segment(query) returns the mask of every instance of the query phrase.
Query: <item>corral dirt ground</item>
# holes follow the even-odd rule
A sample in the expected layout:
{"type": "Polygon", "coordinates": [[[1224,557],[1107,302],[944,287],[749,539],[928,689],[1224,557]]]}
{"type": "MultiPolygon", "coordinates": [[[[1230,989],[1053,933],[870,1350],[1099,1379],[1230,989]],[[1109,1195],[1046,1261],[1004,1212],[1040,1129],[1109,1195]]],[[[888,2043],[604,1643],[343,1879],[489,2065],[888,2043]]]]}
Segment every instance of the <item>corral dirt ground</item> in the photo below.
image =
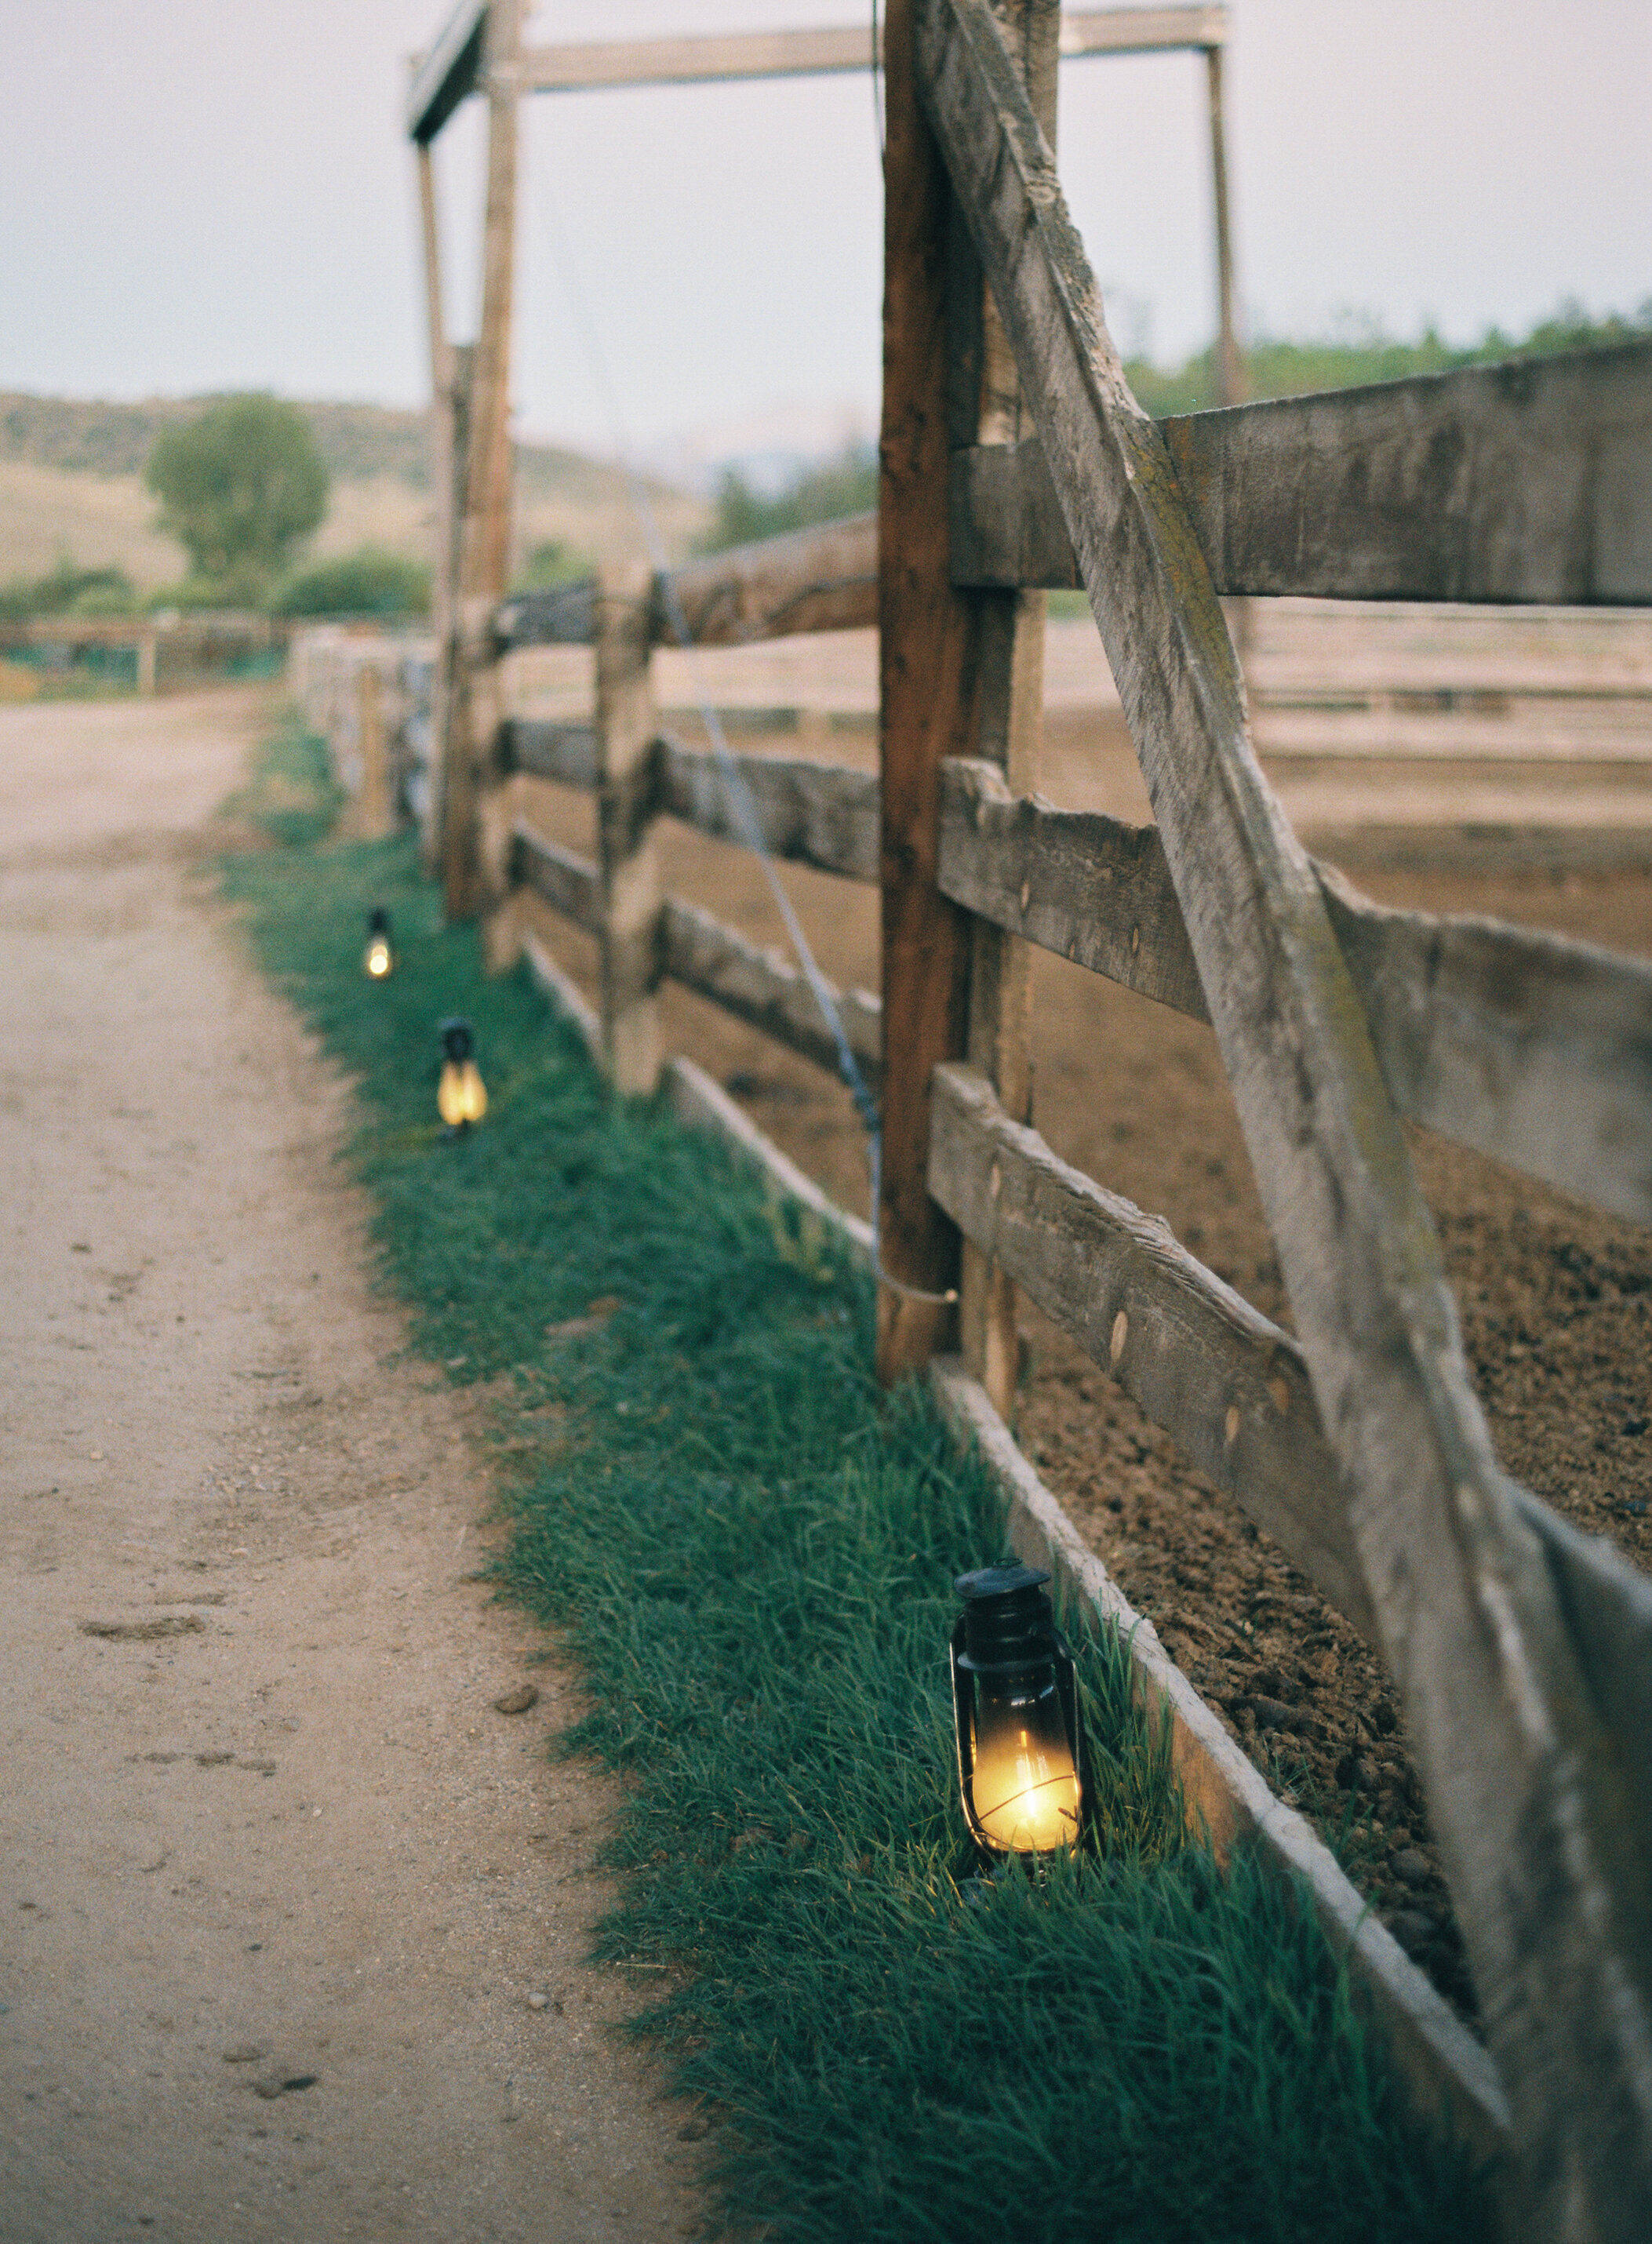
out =
{"type": "Polygon", "coordinates": [[[691,2119],[613,2029],[634,1998],[583,1959],[606,1891],[592,1858],[616,1795],[599,1774],[548,1755],[577,1696],[535,1632],[477,1585],[489,1504],[484,1450],[462,1393],[404,1355],[402,1316],[370,1289],[366,1205],[337,1160],[349,1119],[348,1090],[256,972],[203,861],[228,838],[213,814],[240,780],[261,705],[247,688],[175,700],[0,711],[0,977],[6,993],[0,1121],[5,1189],[0,1261],[5,1386],[0,1406],[0,2228],[8,2244],[221,2244],[413,2237],[507,2244],[674,2235],[698,2226],[691,2119]],[[531,1685],[538,1703],[511,1716],[494,1705],[531,1685]]]}
{"type": "MultiPolygon", "coordinates": [[[[1473,2003],[1419,1788],[1382,1660],[1063,1334],[1027,1308],[1027,1369],[1017,1412],[1019,1438],[1134,1605],[1152,1617],[1178,1661],[1275,1783],[1314,1815],[1402,1943],[1466,2011],[1473,2003]]],[[[1419,1131],[1411,1134],[1495,1443],[1509,1470],[1588,1531],[1609,1534],[1642,1565],[1652,1564],[1652,1237],[1419,1131]]],[[[1035,952],[1035,1124],[1058,1153],[1114,1191],[1167,1218],[1181,1241],[1271,1318],[1290,1322],[1279,1274],[1212,1031],[1055,957],[1035,952]]],[[[867,1208],[863,1140],[846,1094],[811,1067],[686,992],[666,990],[667,1043],[706,1064],[789,1154],[857,1213],[867,1208]]],[[[1413,870],[1393,865],[1353,876],[1382,902],[1536,924],[1622,951],[1652,953],[1652,870],[1504,875],[1413,870]]],[[[1048,715],[1039,790],[1058,803],[1142,821],[1150,815],[1120,715],[1066,708],[1048,715]]],[[[661,828],[665,880],[762,941],[784,948],[780,923],[752,859],[669,823],[661,828]]],[[[783,877],[827,970],[841,982],[878,986],[876,896],[831,877],[787,866],[783,877]]],[[[589,800],[519,779],[525,801],[557,840],[592,847],[589,800]]],[[[876,756],[863,726],[801,743],[795,735],[739,741],[741,747],[866,765],[876,756]]],[[[592,945],[537,906],[535,922],[557,956],[592,990],[592,945]]],[[[1338,816],[1358,808],[1357,774],[1340,790],[1338,816]]]]}

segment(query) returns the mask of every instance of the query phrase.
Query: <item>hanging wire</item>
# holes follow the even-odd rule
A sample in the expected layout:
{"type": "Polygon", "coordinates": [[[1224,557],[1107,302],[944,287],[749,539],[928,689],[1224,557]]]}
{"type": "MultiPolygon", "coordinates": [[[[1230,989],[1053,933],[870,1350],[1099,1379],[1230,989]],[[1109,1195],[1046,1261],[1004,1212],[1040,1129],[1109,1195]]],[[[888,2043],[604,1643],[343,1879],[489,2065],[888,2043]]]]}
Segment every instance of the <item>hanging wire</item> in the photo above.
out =
{"type": "Polygon", "coordinates": [[[607,413],[614,457],[641,530],[672,635],[688,660],[694,699],[747,846],[757,858],[815,1002],[835,1041],[840,1071],[868,1136],[873,1271],[879,1282],[906,1299],[946,1306],[958,1301],[956,1288],[938,1293],[910,1286],[883,1269],[880,1247],[881,1132],[879,1112],[853,1051],[836,1000],[765,843],[755,802],[705,684],[699,655],[676,588],[647,484],[636,468],[618,389],[584,290],[575,257],[553,193],[545,193],[552,237],[562,269],[565,287],[590,371],[607,413]]]}

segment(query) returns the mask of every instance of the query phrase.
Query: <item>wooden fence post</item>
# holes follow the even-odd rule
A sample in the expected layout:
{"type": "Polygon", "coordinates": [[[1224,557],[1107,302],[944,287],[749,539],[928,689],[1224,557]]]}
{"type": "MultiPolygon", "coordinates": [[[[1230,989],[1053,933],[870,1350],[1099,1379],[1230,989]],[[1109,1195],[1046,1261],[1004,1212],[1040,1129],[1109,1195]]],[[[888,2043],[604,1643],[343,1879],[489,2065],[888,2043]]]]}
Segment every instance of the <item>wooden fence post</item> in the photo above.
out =
{"type": "Polygon", "coordinates": [[[655,840],[655,713],[652,685],[653,587],[651,573],[634,568],[602,575],[595,604],[595,727],[601,923],[600,1012],[604,1059],[613,1086],[622,1093],[651,1096],[657,1085],[661,1061],[657,992],[660,973],[661,895],[655,840]]]}
{"type": "MultiPolygon", "coordinates": [[[[970,936],[968,918],[938,891],[939,762],[972,747],[979,609],[951,585],[947,490],[949,474],[946,287],[949,236],[958,232],[947,172],[917,98],[912,0],[890,0],[885,22],[884,274],[879,512],[880,863],[884,1055],[878,1234],[882,1267],[901,1286],[938,1295],[957,1284],[960,1235],[927,1193],[930,1075],[936,1063],[963,1055],[967,1026],[970,936]]],[[[951,1342],[954,1319],[945,1304],[883,1288],[877,1303],[877,1370],[884,1384],[918,1369],[951,1342]]]]}
{"type": "MultiPolygon", "coordinates": [[[[1000,767],[1012,794],[1029,795],[1036,787],[1041,746],[1046,595],[1038,591],[983,593],[980,699],[976,754],[1000,767]]],[[[992,1083],[1005,1112],[1016,1121],[1030,1121],[1032,1094],[1031,952],[1026,942],[978,917],[972,923],[968,1053],[970,1064],[992,1083]]],[[[1011,1416],[1018,1379],[1019,1349],[1014,1287],[1002,1267],[966,1237],[961,1249],[959,1328],[965,1362],[1005,1420],[1011,1416]]],[[[972,299],[980,306],[979,380],[975,397],[959,396],[953,445],[1012,444],[1032,428],[1023,411],[1015,359],[993,301],[972,252],[969,258],[972,299]]],[[[1053,148],[1055,138],[1060,0],[994,0],[1007,47],[1018,58],[1035,113],[1053,148]]]]}
{"type": "Polygon", "coordinates": [[[1215,357],[1215,402],[1222,407],[1242,402],[1249,390],[1237,335],[1229,198],[1222,99],[1222,49],[1218,45],[1205,49],[1211,142],[1218,294],[1218,333],[1215,357]]]}
{"type": "Polygon", "coordinates": [[[489,105],[489,145],[481,316],[468,387],[458,613],[450,634],[453,671],[444,713],[446,783],[442,849],[445,909],[450,921],[484,912],[503,897],[503,874],[483,845],[487,799],[502,782],[497,760],[497,660],[491,646],[489,612],[506,588],[510,529],[511,459],[509,384],[514,252],[521,0],[492,0],[487,18],[485,78],[489,105]]]}
{"type": "Polygon", "coordinates": [[[427,801],[421,851],[428,871],[435,871],[442,861],[442,808],[444,797],[446,672],[457,591],[456,504],[455,482],[457,355],[446,334],[432,146],[422,142],[415,149],[419,199],[431,385],[429,468],[432,503],[430,625],[437,652],[432,679],[427,801]]]}
{"type": "Polygon", "coordinates": [[[376,656],[366,656],[358,664],[356,671],[357,733],[361,776],[356,824],[362,839],[383,839],[393,831],[395,822],[383,703],[383,681],[376,656]]]}
{"type": "MultiPolygon", "coordinates": [[[[948,755],[983,756],[1000,764],[1018,791],[1031,788],[1041,721],[1044,597],[1038,593],[958,591],[951,585],[948,482],[952,449],[1016,439],[1020,418],[1016,372],[916,92],[911,0],[892,0],[886,24],[884,352],[879,524],[882,868],[884,1048],[879,1260],[896,1285],[879,1294],[877,1373],[886,1383],[918,1369],[952,1342],[954,1313],[941,1295],[958,1285],[964,1347],[1001,1410],[1013,1396],[1017,1348],[1012,1289],[987,1258],[967,1247],[926,1190],[931,1072],[938,1062],[969,1055],[1020,1119],[1030,1102],[1030,977],[1025,943],[962,916],[937,888],[940,761],[948,755]]],[[[1004,20],[1026,57],[1033,97],[1053,128],[1058,9],[1050,0],[1005,0],[1004,20]]]]}
{"type": "Polygon", "coordinates": [[[137,652],[137,686],[139,695],[144,698],[153,698],[157,689],[157,630],[151,625],[139,635],[137,652]]]}

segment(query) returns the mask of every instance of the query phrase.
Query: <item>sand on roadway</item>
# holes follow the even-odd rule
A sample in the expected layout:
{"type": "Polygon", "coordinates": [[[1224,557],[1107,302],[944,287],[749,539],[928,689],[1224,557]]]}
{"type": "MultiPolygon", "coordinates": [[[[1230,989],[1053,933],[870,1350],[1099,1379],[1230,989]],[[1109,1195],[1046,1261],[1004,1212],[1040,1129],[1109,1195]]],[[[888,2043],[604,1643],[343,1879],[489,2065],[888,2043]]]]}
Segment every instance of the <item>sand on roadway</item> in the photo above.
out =
{"type": "Polygon", "coordinates": [[[613,1791],[592,1771],[549,1762],[545,1738],[576,1699],[571,1680],[473,1583],[487,1484],[462,1398],[427,1367],[396,1360],[401,1318],[369,1290],[365,1202],[336,1163],[349,1096],[290,1011],[260,979],[202,869],[214,810],[240,778],[259,704],[244,688],[163,703],[36,706],[0,712],[0,1134],[5,1182],[0,1257],[0,2234],[11,2244],[425,2237],[451,2240],[638,2239],[696,2225],[682,2112],[609,2028],[631,1998],[583,1961],[586,1930],[605,1898],[589,1861],[613,1791]],[[510,1720],[491,1701],[531,1679],[541,1704],[510,1720]]]}

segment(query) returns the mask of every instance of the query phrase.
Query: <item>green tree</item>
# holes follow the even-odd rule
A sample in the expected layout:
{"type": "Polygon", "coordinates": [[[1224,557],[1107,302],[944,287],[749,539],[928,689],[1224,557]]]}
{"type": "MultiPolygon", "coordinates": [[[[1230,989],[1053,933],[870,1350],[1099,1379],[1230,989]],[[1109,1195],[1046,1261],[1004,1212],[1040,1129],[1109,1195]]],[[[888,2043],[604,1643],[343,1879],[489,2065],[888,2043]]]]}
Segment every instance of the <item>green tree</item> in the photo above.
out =
{"type": "Polygon", "coordinates": [[[224,398],[191,424],[163,432],[150,452],[145,480],[162,504],[158,525],[185,545],[195,576],[237,598],[260,598],[284,567],[295,545],[318,526],[325,511],[329,478],[308,423],[298,409],[267,395],[251,394],[224,398]]]}

